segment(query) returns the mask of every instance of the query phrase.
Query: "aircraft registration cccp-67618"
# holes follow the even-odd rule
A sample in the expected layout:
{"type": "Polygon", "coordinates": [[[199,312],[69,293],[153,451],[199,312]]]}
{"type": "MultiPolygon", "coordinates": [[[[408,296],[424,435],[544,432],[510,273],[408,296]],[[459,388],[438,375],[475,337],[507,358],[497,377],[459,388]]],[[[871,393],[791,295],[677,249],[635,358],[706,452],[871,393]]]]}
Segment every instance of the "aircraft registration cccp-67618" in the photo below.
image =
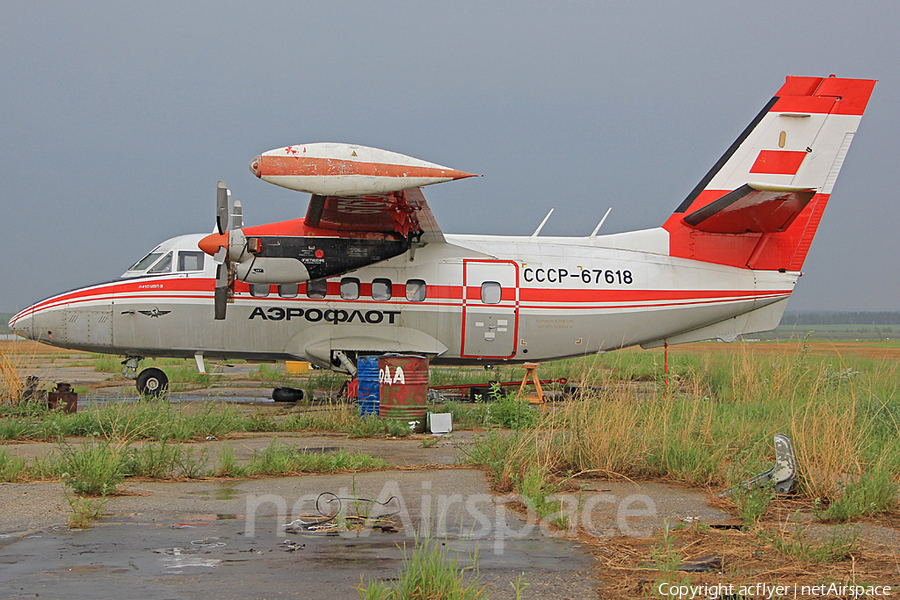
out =
{"type": "Polygon", "coordinates": [[[433,363],[462,364],[549,360],[636,345],[650,347],[710,339],[734,340],[739,334],[772,329],[778,325],[876,81],[827,77],[790,77],[661,227],[617,234],[580,237],[452,235],[442,233],[420,190],[423,186],[463,178],[470,174],[383,150],[338,143],[294,145],[260,154],[249,165],[258,179],[312,195],[305,218],[243,228],[240,208],[220,182],[217,201],[217,233],[179,236],[161,243],[117,280],[63,293],[34,304],[13,317],[8,325],[20,336],[61,347],[122,355],[142,394],[165,390],[166,376],[156,368],[137,372],[138,360],[148,356],[195,357],[202,368],[203,357],[257,360],[307,360],[323,367],[353,373],[356,356],[399,351],[426,355],[433,363]]]}

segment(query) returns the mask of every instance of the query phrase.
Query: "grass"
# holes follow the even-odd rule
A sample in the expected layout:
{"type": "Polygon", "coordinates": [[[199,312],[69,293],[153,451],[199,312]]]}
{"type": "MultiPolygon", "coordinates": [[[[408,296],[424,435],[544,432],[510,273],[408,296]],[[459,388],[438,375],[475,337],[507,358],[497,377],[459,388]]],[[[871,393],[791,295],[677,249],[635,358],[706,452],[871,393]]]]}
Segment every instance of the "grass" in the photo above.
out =
{"type": "Polygon", "coordinates": [[[404,437],[412,434],[407,423],[395,420],[360,417],[353,406],[341,405],[320,407],[314,411],[279,414],[264,411],[246,412],[232,404],[224,402],[210,402],[199,405],[187,406],[172,404],[163,399],[154,399],[135,403],[109,404],[90,407],[74,414],[67,414],[34,404],[8,405],[0,406],[0,440],[56,441],[71,437],[94,437],[99,439],[176,441],[201,440],[210,437],[220,437],[235,432],[316,431],[342,432],[354,437],[366,438],[379,436],[404,437]]]}
{"type": "Polygon", "coordinates": [[[76,493],[82,495],[105,496],[117,491],[117,487],[127,473],[127,447],[112,444],[107,441],[97,442],[90,439],[78,449],[68,445],[61,445],[62,463],[65,470],[61,477],[67,486],[76,493]]]}
{"type": "MultiPolygon", "coordinates": [[[[379,581],[366,582],[361,578],[360,585],[356,588],[362,600],[474,600],[485,596],[485,588],[481,584],[475,566],[461,566],[459,557],[453,556],[442,542],[430,539],[417,539],[411,552],[404,547],[401,567],[393,586],[379,581]]],[[[519,588],[513,587],[519,592],[527,585],[522,582],[521,577],[517,580],[519,588]]],[[[470,557],[472,565],[477,563],[477,554],[470,557]]]]}
{"type": "Polygon", "coordinates": [[[87,439],[81,445],[59,444],[55,453],[34,458],[31,462],[13,456],[6,450],[0,449],[0,482],[21,482],[39,480],[62,480],[75,494],[87,496],[107,496],[117,493],[122,482],[131,476],[158,479],[190,479],[208,477],[234,477],[238,478],[294,475],[315,473],[361,472],[388,468],[390,464],[367,453],[342,451],[325,453],[308,453],[281,442],[276,438],[245,461],[238,461],[232,446],[225,444],[212,462],[207,448],[196,450],[184,444],[169,442],[152,442],[139,444],[113,443],[107,440],[87,439]]]}
{"type": "Polygon", "coordinates": [[[354,472],[387,468],[390,464],[383,460],[364,453],[348,453],[342,450],[334,453],[312,453],[302,452],[281,443],[275,438],[264,450],[255,452],[245,468],[245,473],[250,476],[263,475],[288,475],[306,473],[315,473],[354,472]]]}
{"type": "Polygon", "coordinates": [[[679,581],[677,570],[682,560],[682,553],[679,549],[675,547],[675,538],[677,534],[672,531],[666,521],[664,528],[661,542],[651,547],[651,558],[658,572],[657,583],[653,589],[658,589],[660,583],[673,583],[679,581]]]}
{"type": "Polygon", "coordinates": [[[73,529],[86,529],[92,526],[94,522],[102,516],[102,512],[107,500],[105,497],[97,499],[66,495],[66,499],[72,512],[68,520],[68,526],[73,529]]]}
{"type": "Polygon", "coordinates": [[[859,530],[844,528],[835,529],[819,543],[810,540],[806,530],[802,528],[796,528],[792,530],[768,531],[759,532],[758,536],[782,554],[806,563],[833,563],[849,559],[858,548],[859,536],[859,530]]]}
{"type": "Polygon", "coordinates": [[[504,395],[494,390],[489,401],[474,403],[449,402],[446,407],[446,411],[452,413],[454,425],[458,427],[498,427],[510,429],[527,429],[535,426],[539,419],[539,415],[529,404],[527,400],[515,394],[504,395]]]}
{"type": "Polygon", "coordinates": [[[10,454],[7,450],[0,448],[0,482],[13,483],[19,482],[25,478],[28,471],[28,466],[25,460],[10,454]]]}
{"type": "Polygon", "coordinates": [[[763,517],[776,494],[772,485],[760,487],[756,486],[746,487],[738,483],[728,498],[736,505],[738,513],[746,529],[753,529],[763,517]]]}
{"type": "Polygon", "coordinates": [[[283,370],[264,363],[259,364],[256,371],[252,371],[249,375],[251,379],[270,382],[282,382],[288,380],[293,380],[294,378],[283,370]]]}
{"type": "Polygon", "coordinates": [[[147,443],[129,449],[126,467],[127,476],[136,476],[154,478],[187,477],[198,472],[199,467],[195,466],[196,460],[190,451],[184,445],[162,441],[147,443]]]}
{"type": "MultiPolygon", "coordinates": [[[[818,497],[823,506],[835,506],[828,518],[842,520],[890,510],[896,506],[896,478],[900,470],[900,418],[900,375],[897,364],[858,360],[852,366],[830,357],[811,356],[803,343],[792,353],[769,356],[753,355],[747,345],[734,353],[670,356],[671,387],[658,384],[657,354],[622,352],[614,357],[600,356],[578,381],[593,391],[570,401],[515,437],[489,436],[480,438],[468,460],[489,468],[499,488],[520,491],[533,467],[558,478],[568,473],[633,478],[661,477],[698,486],[725,486],[733,482],[732,474],[766,469],[773,461],[772,434],[784,432],[792,439],[799,467],[797,491],[810,502],[818,497]],[[623,380],[638,383],[623,386],[623,380]]],[[[747,520],[754,521],[761,508],[748,507],[747,520]]]]}
{"type": "MultiPolygon", "coordinates": [[[[876,360],[816,352],[805,342],[774,346],[720,345],[721,351],[670,352],[668,386],[662,366],[662,353],[629,351],[576,361],[585,371],[569,378],[584,391],[572,400],[556,405],[532,427],[514,432],[493,431],[478,438],[466,461],[486,468],[499,491],[513,491],[531,498],[537,507],[553,497],[547,493],[585,477],[671,480],[702,488],[723,489],[771,467],[774,461],[773,433],[786,433],[793,441],[798,467],[793,506],[799,501],[821,523],[850,523],[861,518],[896,513],[900,470],[900,367],[895,360],[876,360]]],[[[624,569],[611,584],[630,596],[635,588],[651,593],[652,581],[703,581],[703,577],[678,571],[676,562],[689,546],[694,556],[726,552],[730,558],[730,581],[758,580],[760,569],[768,573],[790,572],[802,582],[853,579],[860,568],[860,546],[856,529],[842,527],[823,537],[814,537],[807,528],[778,523],[775,516],[784,509],[782,500],[773,502],[772,489],[739,489],[728,499],[745,526],[742,532],[690,531],[676,532],[687,538],[683,545],[668,528],[639,554],[631,549],[643,543],[630,539],[621,543],[628,550],[616,565],[624,569]],[[740,545],[740,559],[729,549],[740,545]]],[[[876,558],[871,569],[881,569],[876,558]]]]}
{"type": "Polygon", "coordinates": [[[67,414],[31,404],[0,408],[0,440],[38,440],[51,441],[80,436],[122,440],[146,439],[182,441],[222,435],[228,432],[245,430],[243,421],[247,420],[237,408],[225,403],[212,402],[204,405],[200,410],[187,411],[164,400],[155,400],[129,404],[111,404],[92,407],[74,414],[67,414]]]}
{"type": "Polygon", "coordinates": [[[816,516],[820,521],[834,523],[845,523],[862,516],[866,516],[889,512],[896,506],[897,486],[890,473],[883,470],[877,470],[864,473],[854,480],[842,486],[841,490],[836,499],[823,509],[817,504],[816,516]]]}

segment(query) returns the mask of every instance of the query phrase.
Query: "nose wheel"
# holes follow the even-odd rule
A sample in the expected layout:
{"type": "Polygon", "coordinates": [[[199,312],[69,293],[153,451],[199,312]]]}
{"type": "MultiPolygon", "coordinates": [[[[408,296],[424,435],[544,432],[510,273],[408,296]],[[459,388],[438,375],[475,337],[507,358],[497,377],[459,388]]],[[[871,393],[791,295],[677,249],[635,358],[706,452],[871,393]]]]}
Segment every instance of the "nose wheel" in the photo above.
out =
{"type": "Polygon", "coordinates": [[[136,378],[136,386],[139,393],[143,396],[160,396],[168,390],[168,379],[165,373],[161,370],[157,368],[148,368],[141,371],[136,378]]]}

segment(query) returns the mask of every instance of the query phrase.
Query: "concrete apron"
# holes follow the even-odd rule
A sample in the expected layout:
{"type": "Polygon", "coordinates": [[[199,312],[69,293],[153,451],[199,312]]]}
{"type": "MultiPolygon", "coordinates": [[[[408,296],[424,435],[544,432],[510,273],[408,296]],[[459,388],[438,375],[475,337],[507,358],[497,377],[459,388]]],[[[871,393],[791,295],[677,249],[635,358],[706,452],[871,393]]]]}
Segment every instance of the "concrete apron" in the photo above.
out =
{"type": "MultiPolygon", "coordinates": [[[[245,481],[164,482],[130,483],[126,490],[135,495],[111,497],[104,508],[106,515],[91,529],[71,532],[64,525],[68,510],[53,510],[29,522],[45,522],[42,531],[15,534],[7,528],[0,540],[0,573],[5,597],[128,598],[299,598],[356,598],[361,576],[378,580],[396,578],[405,546],[411,548],[416,534],[429,535],[464,567],[476,560],[482,584],[488,586],[492,598],[515,598],[511,583],[523,572],[531,598],[597,598],[598,580],[591,575],[595,560],[576,540],[529,522],[507,506],[514,498],[492,496],[481,471],[454,469],[448,470],[389,471],[354,475],[322,475],[245,481]],[[398,498],[383,508],[375,504],[372,513],[401,511],[391,518],[398,531],[390,534],[377,530],[333,535],[285,533],[284,525],[296,517],[316,514],[315,501],[321,492],[386,501],[391,496],[398,498]],[[54,526],[45,526],[50,515],[56,516],[54,526]]],[[[3,504],[9,510],[38,498],[38,486],[55,486],[57,497],[47,501],[67,509],[58,483],[0,487],[3,504]]]]}

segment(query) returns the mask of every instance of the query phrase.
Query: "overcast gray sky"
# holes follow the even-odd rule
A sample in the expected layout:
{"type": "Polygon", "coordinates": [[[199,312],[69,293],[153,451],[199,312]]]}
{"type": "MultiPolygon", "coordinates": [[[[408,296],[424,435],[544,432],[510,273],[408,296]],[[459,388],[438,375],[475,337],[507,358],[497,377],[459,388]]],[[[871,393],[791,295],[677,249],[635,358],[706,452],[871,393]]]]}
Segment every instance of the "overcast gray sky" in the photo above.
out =
{"type": "Polygon", "coordinates": [[[304,216],[309,196],[268,185],[254,178],[246,166],[257,153],[290,144],[337,141],[376,146],[485,176],[425,189],[444,232],[530,234],[551,207],[556,207],[544,235],[587,235],[611,205],[604,233],[659,226],[781,85],[785,75],[857,77],[879,79],[808,258],[789,310],[900,310],[896,183],[900,66],[896,28],[898,2],[497,2],[32,2],[6,3],[0,30],[0,232],[5,260],[0,261],[0,311],[14,311],[57,292],[115,278],[156,243],[178,234],[213,230],[216,181],[224,180],[243,203],[246,225],[304,216]]]}

